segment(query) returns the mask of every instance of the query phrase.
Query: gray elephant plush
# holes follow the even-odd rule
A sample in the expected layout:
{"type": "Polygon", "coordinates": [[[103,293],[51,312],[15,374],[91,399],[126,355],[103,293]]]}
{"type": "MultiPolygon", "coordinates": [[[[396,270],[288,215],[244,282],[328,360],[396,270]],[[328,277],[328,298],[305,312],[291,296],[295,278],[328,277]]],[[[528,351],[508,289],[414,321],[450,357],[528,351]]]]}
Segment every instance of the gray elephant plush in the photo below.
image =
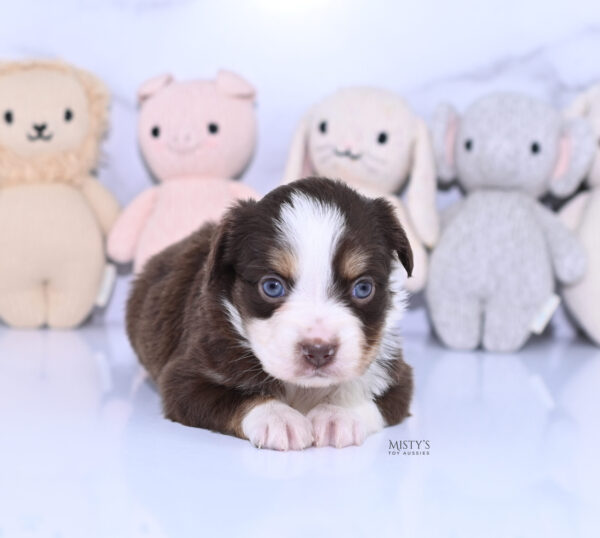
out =
{"type": "Polygon", "coordinates": [[[426,297],[434,329],[444,344],[451,348],[469,350],[483,345],[486,350],[502,352],[516,351],[523,346],[532,332],[541,332],[558,304],[554,291],[556,278],[563,283],[573,283],[584,275],[586,264],[585,252],[577,240],[537,198],[548,192],[563,198],[573,192],[589,168],[593,156],[594,144],[589,126],[584,120],[564,120],[558,112],[544,103],[523,95],[501,93],[485,96],[470,106],[461,119],[450,105],[441,105],[436,112],[433,123],[433,142],[441,181],[457,180],[467,195],[444,215],[441,239],[432,255],[426,297]]]}

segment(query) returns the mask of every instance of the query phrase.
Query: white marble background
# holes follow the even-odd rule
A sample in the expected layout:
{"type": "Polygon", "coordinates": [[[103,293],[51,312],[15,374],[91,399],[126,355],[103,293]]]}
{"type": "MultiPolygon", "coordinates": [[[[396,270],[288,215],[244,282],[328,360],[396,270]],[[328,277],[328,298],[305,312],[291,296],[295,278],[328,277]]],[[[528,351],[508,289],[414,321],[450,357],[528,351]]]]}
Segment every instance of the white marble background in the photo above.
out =
{"type": "MultiPolygon", "coordinates": [[[[285,162],[287,146],[297,121],[309,105],[342,85],[365,84],[385,87],[402,93],[422,116],[429,117],[438,101],[447,100],[462,108],[477,96],[494,89],[521,90],[563,106],[577,92],[600,78],[600,4],[597,0],[547,1],[500,0],[476,1],[291,0],[206,1],[191,0],[0,0],[0,57],[4,59],[35,57],[58,57],[91,70],[105,80],[113,93],[112,124],[100,173],[101,180],[114,191],[124,205],[150,183],[139,154],[135,135],[136,112],[135,93],[140,82],[167,70],[179,78],[212,77],[221,66],[241,73],[258,88],[259,149],[244,179],[263,193],[276,185],[285,162]]],[[[109,322],[121,323],[129,278],[121,276],[112,303],[103,317],[109,322]]],[[[413,327],[426,330],[422,308],[409,315],[413,327]]],[[[568,324],[558,320],[559,331],[569,331],[568,324]]]]}

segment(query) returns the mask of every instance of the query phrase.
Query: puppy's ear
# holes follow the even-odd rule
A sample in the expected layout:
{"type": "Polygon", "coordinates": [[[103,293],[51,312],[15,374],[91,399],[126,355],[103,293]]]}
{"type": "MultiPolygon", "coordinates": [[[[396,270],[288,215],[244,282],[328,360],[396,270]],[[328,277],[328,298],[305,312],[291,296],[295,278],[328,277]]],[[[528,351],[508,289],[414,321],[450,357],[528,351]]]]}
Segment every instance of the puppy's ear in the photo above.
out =
{"type": "Polygon", "coordinates": [[[213,284],[230,280],[235,276],[236,246],[242,245],[249,231],[243,224],[247,219],[248,213],[252,211],[256,204],[255,200],[245,200],[238,203],[228,210],[218,225],[211,241],[205,268],[206,272],[206,284],[213,284]]]}
{"type": "Polygon", "coordinates": [[[389,202],[382,198],[378,198],[373,201],[375,208],[375,217],[381,231],[390,249],[396,252],[409,277],[412,275],[413,265],[413,255],[411,247],[405,232],[396,215],[394,208],[389,202]]]}

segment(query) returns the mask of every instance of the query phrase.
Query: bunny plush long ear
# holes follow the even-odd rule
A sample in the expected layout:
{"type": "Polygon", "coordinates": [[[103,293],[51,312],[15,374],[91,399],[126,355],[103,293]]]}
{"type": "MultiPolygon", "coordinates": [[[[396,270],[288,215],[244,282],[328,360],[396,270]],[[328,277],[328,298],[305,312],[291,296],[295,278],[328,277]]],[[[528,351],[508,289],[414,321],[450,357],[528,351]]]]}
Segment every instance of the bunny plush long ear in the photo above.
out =
{"type": "Polygon", "coordinates": [[[586,118],[577,118],[564,120],[558,154],[549,190],[557,197],[566,197],[573,193],[590,169],[595,151],[595,144],[591,126],[586,118]]]}
{"type": "Polygon", "coordinates": [[[170,74],[163,74],[152,78],[144,82],[139,88],[137,93],[138,101],[140,104],[147,99],[173,82],[173,76],[170,74]]]}
{"type": "Polygon", "coordinates": [[[407,207],[416,231],[422,242],[429,248],[433,247],[438,240],[439,232],[439,220],[436,205],[437,182],[435,160],[431,139],[425,122],[417,118],[416,125],[416,131],[413,149],[412,166],[409,184],[407,188],[407,207]]]}
{"type": "Polygon", "coordinates": [[[283,184],[291,182],[314,174],[314,169],[310,161],[308,153],[308,143],[309,133],[310,113],[307,113],[302,119],[297,128],[294,134],[291,144],[282,179],[283,184]]]}
{"type": "Polygon", "coordinates": [[[452,105],[444,103],[439,105],[436,110],[432,122],[432,137],[435,160],[437,167],[438,176],[442,183],[449,183],[456,178],[457,173],[456,168],[454,152],[455,144],[460,121],[458,114],[452,105]]]}

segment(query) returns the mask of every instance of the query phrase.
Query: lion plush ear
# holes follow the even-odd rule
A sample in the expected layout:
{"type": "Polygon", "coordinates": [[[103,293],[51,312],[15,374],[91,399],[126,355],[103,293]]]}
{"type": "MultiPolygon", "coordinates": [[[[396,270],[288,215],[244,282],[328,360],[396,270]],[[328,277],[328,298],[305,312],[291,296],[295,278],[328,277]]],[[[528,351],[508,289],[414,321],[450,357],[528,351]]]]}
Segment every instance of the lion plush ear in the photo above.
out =
{"type": "Polygon", "coordinates": [[[171,74],[163,74],[152,78],[142,83],[137,92],[138,102],[140,104],[173,82],[174,78],[171,74]]]}
{"type": "Polygon", "coordinates": [[[437,183],[435,161],[432,145],[428,129],[423,120],[417,118],[415,138],[413,146],[412,168],[406,196],[407,208],[416,231],[422,242],[429,248],[433,247],[437,241],[439,234],[439,221],[436,206],[437,183]]]}
{"type": "Polygon", "coordinates": [[[282,182],[284,184],[306,177],[313,175],[315,172],[309,157],[308,151],[309,129],[311,113],[309,112],[304,116],[296,129],[293,137],[283,175],[282,182]]]}

